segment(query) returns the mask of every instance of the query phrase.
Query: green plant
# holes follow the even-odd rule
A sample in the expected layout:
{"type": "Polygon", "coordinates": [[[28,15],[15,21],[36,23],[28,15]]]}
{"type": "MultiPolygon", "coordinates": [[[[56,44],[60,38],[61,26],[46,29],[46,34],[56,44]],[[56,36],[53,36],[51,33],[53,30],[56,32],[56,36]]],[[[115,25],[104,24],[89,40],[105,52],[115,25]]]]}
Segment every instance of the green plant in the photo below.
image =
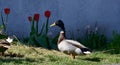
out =
{"type": "Polygon", "coordinates": [[[90,29],[90,26],[87,27],[86,34],[84,41],[84,44],[90,48],[95,50],[102,49],[106,47],[106,38],[103,34],[99,34],[98,32],[98,28],[96,24],[95,27],[95,29],[93,30],[90,29]]]}
{"type": "Polygon", "coordinates": [[[40,26],[42,26],[41,29],[40,33],[38,30],[40,30],[38,28],[39,24],[38,26],[39,22],[39,14],[35,14],[34,17],[29,16],[28,19],[30,21],[31,25],[31,29],[30,36],[28,42],[29,43],[33,45],[39,46],[50,49],[57,49],[57,45],[55,44],[53,44],[53,39],[54,41],[56,37],[52,39],[51,40],[48,36],[49,27],[48,29],[49,20],[51,13],[48,9],[46,12],[45,10],[45,14],[44,14],[47,19],[45,23],[43,23],[43,25],[40,26]],[[36,26],[35,24],[36,22],[36,26]],[[45,29],[46,30],[44,30],[44,29],[45,29]],[[45,31],[45,34],[44,32],[45,31]]]}
{"type": "Polygon", "coordinates": [[[108,44],[108,49],[112,49],[112,51],[110,51],[110,53],[115,54],[116,54],[120,53],[120,34],[118,34],[118,33],[114,31],[113,34],[113,38],[110,44],[108,44]]]}
{"type": "Polygon", "coordinates": [[[38,14],[38,13],[34,14],[34,17],[31,17],[31,16],[28,17],[29,22],[30,21],[31,24],[31,31],[30,31],[30,36],[28,41],[28,43],[32,44],[32,45],[36,45],[36,46],[43,46],[43,47],[47,45],[42,45],[43,44],[40,40],[41,40],[42,35],[41,34],[42,34],[44,28],[44,25],[42,25],[42,28],[40,33],[38,33],[39,16],[40,17],[40,14],[38,14]],[[40,39],[40,40],[39,39],[40,39]],[[40,42],[39,42],[40,41],[40,42]]]}
{"type": "Polygon", "coordinates": [[[10,8],[6,8],[5,7],[4,12],[6,15],[6,20],[4,20],[4,19],[1,11],[1,15],[2,25],[1,24],[0,29],[1,31],[3,29],[2,33],[5,34],[6,34],[6,30],[8,21],[8,16],[10,13],[10,8]]]}
{"type": "Polygon", "coordinates": [[[92,49],[101,49],[105,47],[106,45],[106,39],[104,35],[96,34],[92,32],[92,33],[89,34],[85,39],[85,44],[92,49]]]}
{"type": "Polygon", "coordinates": [[[3,39],[9,37],[6,35],[0,34],[0,39],[3,39]]]}
{"type": "MultiPolygon", "coordinates": [[[[81,55],[76,57],[76,59],[74,59],[74,60],[69,57],[69,55],[67,55],[57,51],[58,50],[49,50],[39,47],[40,48],[25,46],[27,45],[11,45],[13,46],[4,53],[9,56],[3,57],[5,56],[0,56],[1,57],[0,60],[0,65],[119,65],[120,61],[120,55],[118,54],[111,55],[111,54],[100,52],[102,51],[97,52],[99,51],[96,51],[89,55],[81,55]],[[15,56],[10,56],[15,54],[18,56],[13,57],[15,56]],[[18,55],[23,55],[23,57],[22,57],[18,55]]],[[[22,43],[20,44],[25,44],[23,43],[22,43]]],[[[15,41],[14,43],[16,43],[15,41]]]]}

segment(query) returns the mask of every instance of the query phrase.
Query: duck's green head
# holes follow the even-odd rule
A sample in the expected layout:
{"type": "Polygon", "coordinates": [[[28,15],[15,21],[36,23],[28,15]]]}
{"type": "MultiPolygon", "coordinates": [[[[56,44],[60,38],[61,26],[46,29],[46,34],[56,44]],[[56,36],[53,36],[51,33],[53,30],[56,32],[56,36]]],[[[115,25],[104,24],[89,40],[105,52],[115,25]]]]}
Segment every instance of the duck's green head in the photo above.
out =
{"type": "Polygon", "coordinates": [[[57,21],[50,25],[50,27],[56,26],[60,26],[58,27],[62,28],[64,27],[64,24],[62,20],[57,20],[57,21]]]}
{"type": "Polygon", "coordinates": [[[66,38],[65,33],[66,32],[65,29],[64,24],[62,20],[57,20],[57,21],[50,25],[50,27],[56,26],[60,27],[63,32],[64,30],[64,35],[66,38]]]}

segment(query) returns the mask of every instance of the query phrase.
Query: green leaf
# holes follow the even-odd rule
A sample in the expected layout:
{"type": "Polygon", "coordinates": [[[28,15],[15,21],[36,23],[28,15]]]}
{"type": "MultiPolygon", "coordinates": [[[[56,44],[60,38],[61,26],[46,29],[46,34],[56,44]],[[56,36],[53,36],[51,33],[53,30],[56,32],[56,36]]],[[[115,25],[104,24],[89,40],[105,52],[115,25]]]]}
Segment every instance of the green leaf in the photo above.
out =
{"type": "Polygon", "coordinates": [[[59,35],[59,34],[55,36],[51,41],[52,43],[57,44],[58,39],[59,35]]]}
{"type": "MultiPolygon", "coordinates": [[[[53,49],[58,49],[57,44],[53,43],[51,39],[49,43],[50,44],[50,48],[53,49]]],[[[56,43],[57,43],[57,42],[56,41],[56,43]]]]}
{"type": "Polygon", "coordinates": [[[43,35],[42,38],[40,35],[39,37],[35,37],[35,39],[39,45],[45,48],[47,48],[48,47],[46,43],[46,39],[43,35]]]}
{"type": "Polygon", "coordinates": [[[38,23],[40,22],[36,21],[36,33],[38,36],[38,23]]]}
{"type": "Polygon", "coordinates": [[[40,33],[37,35],[41,36],[43,32],[45,26],[45,22],[42,26],[40,33]]]}
{"type": "Polygon", "coordinates": [[[48,26],[49,18],[47,18],[46,25],[46,35],[47,35],[49,28],[48,30],[48,26]]]}
{"type": "Polygon", "coordinates": [[[29,39],[28,43],[34,45],[35,41],[34,43],[35,39],[35,34],[32,34],[29,38],[29,39]]]}
{"type": "Polygon", "coordinates": [[[30,33],[30,37],[31,36],[35,34],[36,36],[36,31],[34,27],[33,27],[30,33]]]}
{"type": "Polygon", "coordinates": [[[0,25],[0,30],[4,29],[3,28],[3,25],[0,25]]]}
{"type": "Polygon", "coordinates": [[[1,14],[2,23],[5,33],[6,31],[6,26],[2,15],[2,11],[1,14]]]}

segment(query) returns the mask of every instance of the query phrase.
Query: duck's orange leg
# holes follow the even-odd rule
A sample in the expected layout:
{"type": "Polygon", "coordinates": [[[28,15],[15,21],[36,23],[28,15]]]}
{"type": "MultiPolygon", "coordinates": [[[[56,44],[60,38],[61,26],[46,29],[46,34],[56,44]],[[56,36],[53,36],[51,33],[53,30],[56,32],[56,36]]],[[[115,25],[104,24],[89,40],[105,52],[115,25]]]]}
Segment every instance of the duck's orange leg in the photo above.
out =
{"type": "Polygon", "coordinates": [[[75,55],[76,54],[72,53],[70,54],[72,59],[75,59],[75,55]]]}

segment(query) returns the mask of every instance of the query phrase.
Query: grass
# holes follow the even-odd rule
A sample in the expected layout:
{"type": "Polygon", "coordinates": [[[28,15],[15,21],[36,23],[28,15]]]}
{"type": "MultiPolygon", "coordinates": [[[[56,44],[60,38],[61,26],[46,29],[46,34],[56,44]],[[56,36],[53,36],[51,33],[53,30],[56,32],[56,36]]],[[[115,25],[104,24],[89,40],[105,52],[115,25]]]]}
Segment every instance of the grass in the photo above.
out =
{"type": "Polygon", "coordinates": [[[10,49],[9,49],[5,52],[6,56],[0,56],[0,65],[105,65],[120,63],[120,54],[115,54],[105,53],[105,51],[95,51],[91,54],[90,55],[86,55],[76,56],[76,60],[75,58],[74,60],[70,58],[70,56],[55,50],[49,50],[39,47],[32,47],[20,44],[18,45],[13,44],[10,49]]]}

